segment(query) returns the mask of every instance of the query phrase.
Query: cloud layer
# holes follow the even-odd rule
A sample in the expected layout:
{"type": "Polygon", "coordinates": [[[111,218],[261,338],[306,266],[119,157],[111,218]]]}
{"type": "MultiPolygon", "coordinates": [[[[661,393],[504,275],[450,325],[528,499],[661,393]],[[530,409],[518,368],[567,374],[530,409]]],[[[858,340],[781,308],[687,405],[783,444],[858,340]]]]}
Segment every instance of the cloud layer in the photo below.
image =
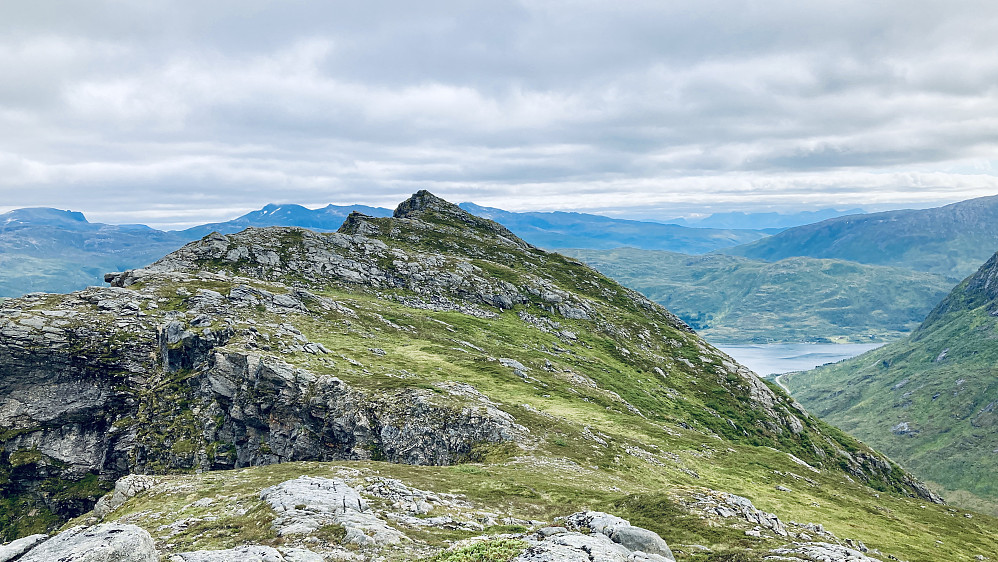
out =
{"type": "Polygon", "coordinates": [[[83,210],[93,219],[169,226],[223,219],[270,202],[394,204],[421,187],[449,198],[512,209],[580,209],[665,218],[697,210],[926,205],[998,193],[995,140],[998,136],[998,7],[988,2],[887,1],[742,2],[735,1],[611,3],[590,1],[458,2],[163,1],[66,3],[53,1],[22,3],[0,22],[0,74],[11,79],[0,81],[0,203],[5,208],[42,205],[83,210]]]}

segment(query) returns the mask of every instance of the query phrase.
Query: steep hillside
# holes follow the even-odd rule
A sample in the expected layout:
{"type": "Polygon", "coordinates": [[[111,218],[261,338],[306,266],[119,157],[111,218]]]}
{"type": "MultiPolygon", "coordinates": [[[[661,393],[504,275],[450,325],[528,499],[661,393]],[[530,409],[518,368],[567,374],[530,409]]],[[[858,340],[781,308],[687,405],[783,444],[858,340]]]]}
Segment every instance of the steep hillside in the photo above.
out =
{"type": "Polygon", "coordinates": [[[930,492],[890,460],[805,413],[795,402],[704,342],[672,313],[574,260],[530,246],[502,227],[421,191],[399,206],[391,219],[352,214],[337,233],[322,234],[299,228],[250,229],[233,235],[211,234],[142,269],[108,276],[112,286],[63,295],[33,295],[0,303],[0,525],[8,538],[58,526],[68,516],[83,526],[31,547],[38,536],[6,548],[32,548],[25,560],[62,559],[60,552],[101,541],[133,545],[141,560],[393,560],[578,561],[757,560],[774,552],[789,560],[965,559],[998,551],[993,519],[936,505],[930,492]],[[87,512],[113,481],[129,473],[101,503],[87,512]]]}
{"type": "Polygon", "coordinates": [[[783,381],[810,410],[896,458],[923,478],[935,484],[952,502],[998,512],[998,411],[998,317],[998,253],[971,276],[962,282],[930,313],[924,323],[910,337],[836,365],[781,377],[783,381]]]}
{"type": "Polygon", "coordinates": [[[461,208],[473,214],[491,219],[505,226],[529,243],[549,249],[576,248],[610,249],[628,246],[642,249],[663,250],[692,254],[700,254],[765,238],[769,233],[759,230],[703,228],[694,228],[670,224],[619,219],[597,215],[569,212],[511,212],[493,208],[483,207],[470,203],[462,203],[461,208]]]}
{"type": "Polygon", "coordinates": [[[824,341],[849,342],[881,341],[899,338],[913,330],[953,285],[942,276],[896,268],[808,258],[790,258],[773,263],[717,254],[698,256],[625,248],[614,250],[561,250],[564,254],[581,259],[596,269],[668,308],[712,342],[721,343],[824,341]]]}
{"type": "Polygon", "coordinates": [[[747,245],[724,249],[722,253],[770,261],[775,261],[797,256],[840,259],[863,263],[900,267],[944,275],[956,281],[970,274],[998,248],[998,195],[969,200],[941,207],[921,210],[902,210],[841,217],[789,229],[773,236],[747,245]]]}

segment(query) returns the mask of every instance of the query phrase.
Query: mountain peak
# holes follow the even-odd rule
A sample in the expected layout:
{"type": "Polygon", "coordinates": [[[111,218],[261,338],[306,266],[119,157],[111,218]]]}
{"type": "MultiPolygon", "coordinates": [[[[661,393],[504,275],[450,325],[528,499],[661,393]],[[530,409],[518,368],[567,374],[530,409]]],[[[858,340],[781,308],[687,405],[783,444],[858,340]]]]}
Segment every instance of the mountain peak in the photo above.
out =
{"type": "Polygon", "coordinates": [[[398,205],[393,214],[394,218],[419,218],[428,211],[442,214],[462,217],[471,215],[458,206],[434,195],[426,190],[420,190],[398,205]]]}
{"type": "Polygon", "coordinates": [[[398,205],[393,214],[394,219],[411,219],[441,226],[476,231],[490,239],[496,239],[505,243],[524,248],[531,246],[510,231],[510,230],[496,222],[470,213],[459,206],[434,195],[426,190],[420,190],[398,205]]]}
{"type": "Polygon", "coordinates": [[[32,208],[26,208],[16,209],[0,215],[0,224],[31,224],[35,225],[70,224],[90,224],[85,217],[83,213],[77,211],[65,210],[43,207],[36,207],[32,208]]]}

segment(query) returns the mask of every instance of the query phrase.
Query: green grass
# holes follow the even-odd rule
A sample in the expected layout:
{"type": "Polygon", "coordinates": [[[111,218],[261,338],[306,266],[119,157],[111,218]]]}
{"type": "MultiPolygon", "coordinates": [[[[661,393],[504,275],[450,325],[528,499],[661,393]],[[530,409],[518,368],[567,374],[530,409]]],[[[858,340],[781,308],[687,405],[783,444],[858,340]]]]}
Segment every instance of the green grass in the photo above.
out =
{"type": "Polygon", "coordinates": [[[474,545],[443,552],[427,558],[419,559],[425,562],[508,562],[520,554],[526,548],[526,543],[520,540],[506,539],[494,539],[481,542],[474,545]]]}

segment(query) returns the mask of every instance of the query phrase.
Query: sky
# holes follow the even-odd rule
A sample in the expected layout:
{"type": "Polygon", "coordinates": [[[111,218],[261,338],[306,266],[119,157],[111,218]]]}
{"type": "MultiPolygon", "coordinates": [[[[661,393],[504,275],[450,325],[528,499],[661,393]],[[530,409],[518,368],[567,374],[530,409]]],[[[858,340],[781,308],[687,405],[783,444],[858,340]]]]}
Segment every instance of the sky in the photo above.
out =
{"type": "Polygon", "coordinates": [[[83,211],[92,220],[173,228],[234,217],[272,202],[318,206],[356,203],[392,207],[420,188],[444,198],[513,210],[573,210],[643,218],[664,218],[721,211],[786,211],[860,207],[868,210],[933,206],[998,192],[998,4],[989,1],[889,0],[643,1],[437,1],[89,0],[85,2],[1,0],[0,10],[0,211],[39,205],[83,211]]]}

